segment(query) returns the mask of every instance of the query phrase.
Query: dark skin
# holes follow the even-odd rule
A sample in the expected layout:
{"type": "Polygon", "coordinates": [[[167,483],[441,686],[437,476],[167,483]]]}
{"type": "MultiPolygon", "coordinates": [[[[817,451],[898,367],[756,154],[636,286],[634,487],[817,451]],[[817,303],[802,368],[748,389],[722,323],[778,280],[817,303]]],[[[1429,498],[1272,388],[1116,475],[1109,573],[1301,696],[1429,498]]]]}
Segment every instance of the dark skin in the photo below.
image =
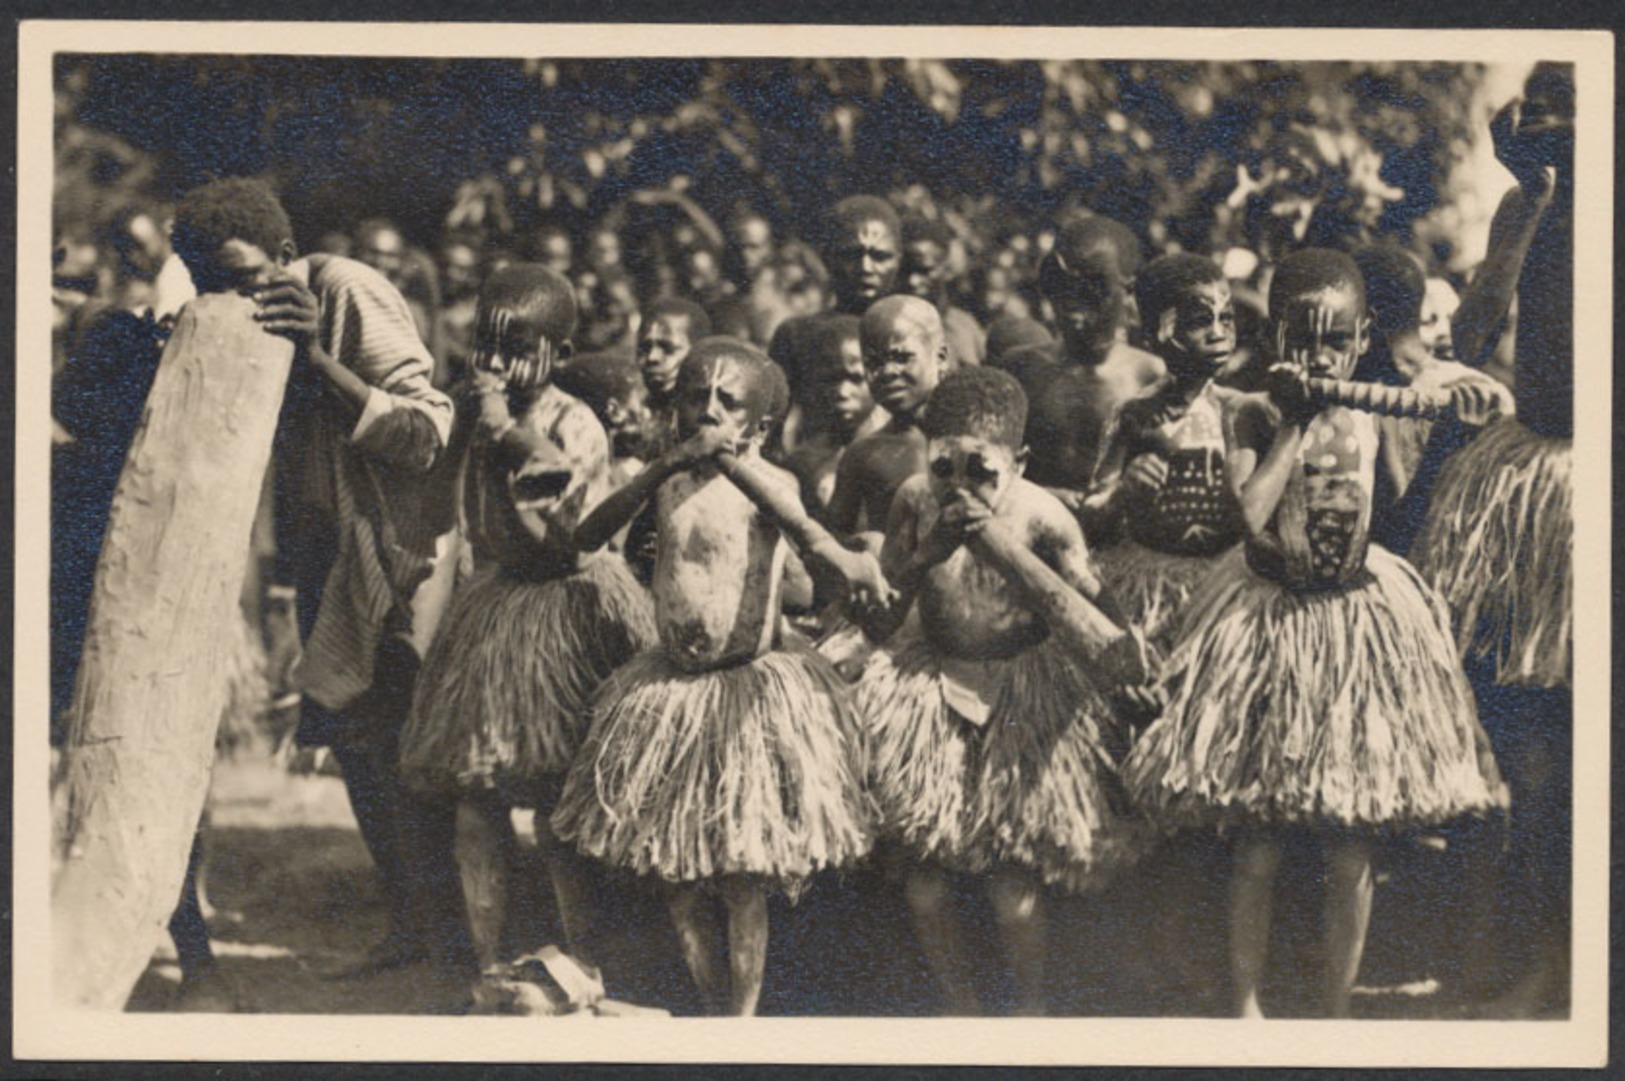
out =
{"type": "Polygon", "coordinates": [[[944,369],[947,353],[939,316],[928,303],[918,298],[891,298],[881,301],[864,317],[863,360],[872,396],[891,416],[881,431],[852,443],[842,457],[829,510],[830,526],[845,536],[855,533],[862,519],[873,532],[885,522],[898,486],[925,467],[925,440],[917,422],[944,369]]]}

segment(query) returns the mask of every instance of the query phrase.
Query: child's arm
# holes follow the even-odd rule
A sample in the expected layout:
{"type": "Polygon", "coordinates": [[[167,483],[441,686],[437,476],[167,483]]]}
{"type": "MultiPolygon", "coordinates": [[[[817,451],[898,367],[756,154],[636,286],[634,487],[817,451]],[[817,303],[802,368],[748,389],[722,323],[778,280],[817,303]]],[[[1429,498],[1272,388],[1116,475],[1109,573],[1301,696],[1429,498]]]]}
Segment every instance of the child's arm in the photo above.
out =
{"type": "Polygon", "coordinates": [[[989,518],[971,531],[966,544],[978,555],[1000,569],[1031,609],[1038,613],[1068,647],[1089,660],[1109,684],[1141,684],[1150,678],[1150,666],[1142,637],[1119,626],[1079,592],[1062,574],[1044,562],[1033,548],[999,519],[989,518]]]}
{"type": "Polygon", "coordinates": [[[1483,365],[1506,317],[1541,216],[1551,200],[1555,185],[1555,172],[1518,150],[1517,141],[1518,109],[1515,102],[1503,108],[1491,122],[1491,133],[1496,155],[1515,175],[1520,185],[1506,194],[1492,219],[1488,252],[1478,273],[1466,289],[1451,325],[1457,356],[1474,367],[1483,365]]]}
{"type": "Polygon", "coordinates": [[[860,462],[863,456],[856,443],[848,447],[837,467],[836,478],[830,501],[824,516],[833,532],[841,537],[850,536],[856,531],[862,506],[861,492],[862,484],[860,462]]]}
{"type": "Polygon", "coordinates": [[[949,557],[964,543],[967,518],[962,503],[956,513],[952,507],[940,514],[935,524],[922,540],[918,537],[919,521],[918,500],[929,497],[919,477],[902,484],[892,501],[880,554],[881,566],[898,593],[892,603],[884,609],[856,613],[866,633],[874,641],[884,641],[902,625],[918,593],[926,573],[949,557]]]}
{"type": "Polygon", "coordinates": [[[800,552],[833,568],[845,581],[851,599],[859,608],[889,603],[895,592],[886,580],[878,560],[869,552],[854,552],[842,546],[833,535],[810,516],[788,486],[775,485],[756,466],[741,459],[729,449],[717,458],[721,472],[773,520],[800,552]]]}
{"type": "Polygon", "coordinates": [[[1079,517],[1089,529],[1089,536],[1097,536],[1115,524],[1132,501],[1155,494],[1168,479],[1168,461],[1163,455],[1146,450],[1129,458],[1129,448],[1147,428],[1155,426],[1161,415],[1155,405],[1144,399],[1137,399],[1123,405],[1114,419],[1079,517]]]}
{"type": "Polygon", "coordinates": [[[1305,390],[1292,391],[1293,380],[1301,387],[1301,372],[1294,366],[1277,364],[1269,370],[1276,385],[1271,389],[1271,400],[1279,406],[1282,415],[1279,423],[1272,423],[1254,401],[1242,404],[1228,422],[1226,477],[1239,502],[1249,537],[1260,538],[1275,512],[1295,465],[1305,426],[1312,413],[1305,390]],[[1260,461],[1259,448],[1267,448],[1260,461]]]}
{"type": "Polygon", "coordinates": [[[624,526],[628,525],[663,482],[675,474],[717,454],[724,446],[717,429],[708,427],[654,460],[627,483],[607,497],[575,528],[574,543],[580,551],[593,552],[610,541],[624,526]]]}

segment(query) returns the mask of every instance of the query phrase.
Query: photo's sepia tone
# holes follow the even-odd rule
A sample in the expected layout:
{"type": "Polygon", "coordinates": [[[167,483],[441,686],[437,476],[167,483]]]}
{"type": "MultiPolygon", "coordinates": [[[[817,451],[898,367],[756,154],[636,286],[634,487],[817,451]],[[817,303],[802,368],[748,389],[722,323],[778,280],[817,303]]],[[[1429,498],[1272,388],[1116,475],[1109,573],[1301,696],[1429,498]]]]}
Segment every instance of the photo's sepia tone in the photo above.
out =
{"type": "Polygon", "coordinates": [[[692,1017],[1206,1019],[1474,1022],[1537,1020],[1556,1033],[1594,1009],[1575,972],[1577,867],[1604,867],[1576,815],[1576,434],[1576,129],[1590,108],[1572,51],[1498,50],[1479,60],[1156,58],[978,58],[970,38],[958,58],[775,56],[349,56],[60,49],[51,54],[49,489],[46,694],[19,716],[19,744],[50,731],[28,790],[50,799],[50,858],[39,986],[54,1008],[147,1018],[273,1014],[452,1019],[578,1017],[604,1038],[692,1017]]]}

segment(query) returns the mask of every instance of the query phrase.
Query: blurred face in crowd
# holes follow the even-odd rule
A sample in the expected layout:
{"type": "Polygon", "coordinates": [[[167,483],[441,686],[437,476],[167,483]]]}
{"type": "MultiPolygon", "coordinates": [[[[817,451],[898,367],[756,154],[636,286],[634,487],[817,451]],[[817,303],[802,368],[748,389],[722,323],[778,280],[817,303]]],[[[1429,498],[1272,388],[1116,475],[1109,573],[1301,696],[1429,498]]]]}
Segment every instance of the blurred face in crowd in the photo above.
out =
{"type": "Polygon", "coordinates": [[[1359,295],[1345,283],[1302,292],[1288,298],[1284,310],[1272,316],[1277,359],[1304,369],[1310,377],[1345,379],[1351,378],[1356,362],[1366,349],[1368,324],[1359,295]]]}
{"type": "Polygon", "coordinates": [[[480,255],[471,245],[460,242],[452,242],[441,248],[441,271],[445,298],[447,302],[466,300],[478,292],[480,281],[480,255]]]}
{"type": "Polygon", "coordinates": [[[753,279],[761,272],[772,255],[772,242],[771,227],[765,219],[755,217],[740,219],[732,228],[730,238],[739,259],[739,264],[748,278],[753,279]]]}
{"type": "Polygon", "coordinates": [[[400,233],[391,227],[375,227],[364,232],[360,237],[356,255],[360,261],[372,267],[392,282],[398,282],[402,275],[405,263],[405,243],[400,233]]]}
{"type": "Polygon", "coordinates": [[[949,271],[948,251],[934,240],[919,240],[908,244],[904,248],[902,266],[902,283],[904,291],[938,304],[943,296],[949,271]]]}
{"type": "Polygon", "coordinates": [[[1440,278],[1428,278],[1420,314],[1419,331],[1423,343],[1434,356],[1443,359],[1454,359],[1451,322],[1461,302],[1458,294],[1447,280],[1440,278]]]}
{"type": "Polygon", "coordinates": [[[830,251],[828,263],[832,289],[841,309],[857,313],[892,291],[899,269],[899,239],[886,222],[870,218],[848,226],[830,251]]]}
{"type": "Polygon", "coordinates": [[[721,268],[712,252],[705,249],[693,249],[686,253],[684,260],[686,286],[692,295],[701,296],[709,294],[721,284],[722,278],[721,268]]]}
{"type": "Polygon", "coordinates": [[[859,338],[854,335],[841,337],[838,350],[827,350],[814,357],[808,380],[808,408],[819,415],[830,418],[842,436],[849,439],[873,410],[875,403],[868,386],[859,338]]]}
{"type": "Polygon", "coordinates": [[[538,241],[536,257],[538,262],[557,273],[568,275],[573,263],[573,247],[569,237],[561,232],[549,231],[542,234],[538,241]]]}
{"type": "Polygon", "coordinates": [[[1118,267],[1118,253],[1110,244],[1101,244],[1087,253],[1082,263],[1065,276],[1048,297],[1067,353],[1073,357],[1085,359],[1102,355],[1116,339],[1118,331],[1128,315],[1128,282],[1118,267]]]}
{"type": "Polygon", "coordinates": [[[594,232],[589,241],[587,260],[591,267],[600,272],[620,265],[622,257],[620,237],[611,229],[606,228],[594,232]]]}
{"type": "Polygon", "coordinates": [[[646,387],[654,395],[668,395],[675,388],[681,368],[691,348],[689,320],[685,315],[660,314],[641,329],[638,345],[638,356],[646,387]]]}

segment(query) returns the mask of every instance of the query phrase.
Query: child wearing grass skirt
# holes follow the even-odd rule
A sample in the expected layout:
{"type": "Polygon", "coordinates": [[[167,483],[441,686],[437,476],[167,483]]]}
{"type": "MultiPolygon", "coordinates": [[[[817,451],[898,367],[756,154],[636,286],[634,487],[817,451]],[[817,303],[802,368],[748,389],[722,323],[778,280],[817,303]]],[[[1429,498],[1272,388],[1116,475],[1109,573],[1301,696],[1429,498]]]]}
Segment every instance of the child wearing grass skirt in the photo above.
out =
{"type": "Polygon", "coordinates": [[[662,880],[684,957],[710,1011],[749,1015],[756,1009],[765,964],[768,888],[795,889],[815,871],[856,861],[870,846],[870,813],[860,783],[856,723],[847,688],[828,662],[806,645],[786,645],[778,638],[787,535],[844,581],[863,604],[884,600],[889,592],[875,557],[842,548],[805,514],[794,476],[761,460],[759,445],[770,424],[782,374],[755,349],[731,338],[712,338],[696,345],[679,373],[675,400],[681,439],[580,524],[575,541],[585,551],[601,545],[652,498],[656,510],[654,592],[660,645],[628,663],[601,689],[591,708],[590,730],[553,819],[554,829],[584,852],[613,866],[662,880]],[[717,928],[717,894],[726,907],[726,933],[717,928]]]}
{"type": "Polygon", "coordinates": [[[461,801],[458,848],[476,953],[482,967],[498,962],[505,911],[509,808],[531,807],[570,951],[590,962],[591,864],[553,838],[546,819],[580,743],[582,716],[590,696],[613,671],[655,640],[652,604],[622,559],[608,553],[581,556],[571,543],[575,522],[608,493],[608,439],[588,407],[548,382],[554,357],[567,356],[576,313],[568,281],[537,264],[516,264],[495,272],[480,290],[473,377],[478,419],[470,433],[461,477],[464,530],[475,568],[472,578],[458,590],[422,665],[413,706],[401,738],[402,776],[423,793],[461,801]]]}
{"type": "Polygon", "coordinates": [[[1312,405],[1303,380],[1308,375],[1347,379],[1367,341],[1368,322],[1362,278],[1351,259],[1334,251],[1306,250],[1283,259],[1271,284],[1270,306],[1276,358],[1268,396],[1244,400],[1230,416],[1228,470],[1240,498],[1248,534],[1242,550],[1230,553],[1188,602],[1174,649],[1163,670],[1168,704],[1124,762],[1124,779],[1140,804],[1166,827],[1231,827],[1238,831],[1231,885],[1230,954],[1236,1010],[1241,1016],[1262,1016],[1258,995],[1267,950],[1274,879],[1282,855],[1281,829],[1298,825],[1319,833],[1327,849],[1325,1010],[1345,1017],[1364,942],[1372,894],[1369,839],[1373,832],[1438,823],[1503,807],[1506,798],[1453,646],[1445,606],[1409,565],[1367,541],[1377,437],[1371,415],[1312,405]]]}
{"type": "Polygon", "coordinates": [[[991,896],[1015,975],[1021,1012],[1043,1013],[1045,938],[1041,882],[1074,889],[1100,884],[1134,849],[1114,765],[1125,741],[1097,683],[1113,688],[1119,670],[1138,682],[1146,676],[1142,640],[1112,622],[1074,517],[1056,497],[1021,477],[1026,398],[1015,378],[997,369],[968,367],[944,377],[926,410],[927,472],[904,481],[893,503],[882,560],[903,594],[901,604],[869,626],[878,638],[917,607],[917,631],[893,634],[868,662],[856,687],[868,738],[870,778],[887,830],[914,861],[904,885],[918,936],[952,1013],[980,1013],[954,913],[946,910],[948,871],[991,873],[991,896]]]}
{"type": "MultiPolygon", "coordinates": [[[[1527,943],[1530,953],[1509,990],[1476,1008],[1485,1016],[1522,1017],[1565,1006],[1569,992],[1574,736],[1572,677],[1573,572],[1574,268],[1574,76],[1572,64],[1540,63],[1528,77],[1523,96],[1500,111],[1490,125],[1497,156],[1519,180],[1496,211],[1483,270],[1469,289],[1455,323],[1460,355],[1473,364],[1487,351],[1516,296],[1513,391],[1517,416],[1500,418],[1444,462],[1424,525],[1410,553],[1423,574],[1449,601],[1457,636],[1491,738],[1511,786],[1514,809],[1504,885],[1488,877],[1475,884],[1474,895],[1505,905],[1503,932],[1480,926],[1483,939],[1527,943]]],[[[1469,964],[1465,982],[1482,992],[1496,988],[1487,957],[1469,964]]]]}

